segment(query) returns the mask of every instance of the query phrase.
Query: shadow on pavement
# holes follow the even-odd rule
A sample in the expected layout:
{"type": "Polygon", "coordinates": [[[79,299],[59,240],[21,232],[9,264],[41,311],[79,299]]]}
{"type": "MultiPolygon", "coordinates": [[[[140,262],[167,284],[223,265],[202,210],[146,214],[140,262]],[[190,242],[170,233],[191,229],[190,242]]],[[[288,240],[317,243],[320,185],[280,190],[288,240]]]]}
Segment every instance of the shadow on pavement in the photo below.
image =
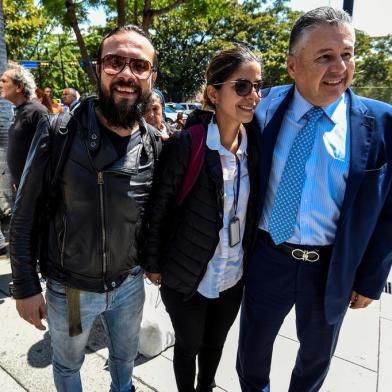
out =
{"type": "Polygon", "coordinates": [[[8,274],[0,275],[0,299],[8,298],[9,296],[8,286],[12,279],[11,273],[8,274]]]}
{"type": "MultiPolygon", "coordinates": [[[[43,335],[43,339],[32,346],[30,348],[27,355],[28,363],[35,368],[44,368],[51,365],[51,359],[50,336],[49,332],[47,332],[43,335]]],[[[104,328],[99,318],[94,323],[93,327],[90,333],[89,339],[86,348],[86,355],[90,354],[100,350],[106,347],[104,328]]],[[[147,358],[140,354],[139,354],[135,361],[135,366],[141,365],[153,359],[154,358],[147,358]]],[[[109,370],[106,362],[105,366],[105,370],[109,370]]]]}
{"type": "MultiPolygon", "coordinates": [[[[49,332],[45,332],[42,340],[38,342],[31,346],[27,354],[27,358],[28,362],[32,367],[37,368],[44,368],[51,365],[51,347],[50,336],[49,332]]],[[[101,322],[98,318],[94,324],[90,334],[86,349],[86,353],[87,355],[95,352],[105,347],[106,347],[104,330],[101,322]]]]}
{"type": "Polygon", "coordinates": [[[42,340],[38,342],[31,346],[27,354],[27,358],[28,362],[32,367],[37,368],[44,368],[50,365],[51,363],[50,340],[50,336],[49,332],[45,332],[42,340]]]}

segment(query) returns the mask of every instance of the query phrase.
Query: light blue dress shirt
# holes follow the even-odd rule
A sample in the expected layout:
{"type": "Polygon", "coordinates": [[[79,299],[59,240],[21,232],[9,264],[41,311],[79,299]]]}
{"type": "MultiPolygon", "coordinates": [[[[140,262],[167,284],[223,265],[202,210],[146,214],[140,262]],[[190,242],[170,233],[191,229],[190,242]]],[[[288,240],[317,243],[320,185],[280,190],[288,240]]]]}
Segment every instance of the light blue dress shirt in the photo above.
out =
{"type": "Polygon", "coordinates": [[[223,226],[219,233],[219,242],[213,257],[208,263],[206,272],[198,287],[198,292],[208,298],[219,298],[219,293],[232,287],[241,279],[243,272],[243,256],[242,239],[244,234],[247,206],[250,187],[247,163],[247,136],[245,130],[241,130],[241,142],[235,155],[221,145],[219,131],[216,123],[209,123],[206,145],[212,150],[216,150],[219,154],[222,167],[224,187],[224,205],[223,226]],[[241,166],[240,192],[239,195],[236,215],[240,221],[240,242],[236,245],[230,248],[229,241],[229,223],[234,214],[234,190],[236,190],[238,177],[236,156],[241,166]]]}
{"type": "MultiPolygon", "coordinates": [[[[322,246],[333,244],[336,230],[345,193],[350,161],[349,95],[345,93],[329,106],[323,107],[325,113],[318,122],[314,146],[305,168],[306,177],[293,235],[287,242],[295,244],[322,246]]],[[[303,98],[296,88],[293,99],[285,114],[274,151],[269,181],[263,210],[259,226],[263,230],[267,231],[270,217],[275,196],[285,164],[296,135],[306,124],[305,114],[312,108],[311,104],[303,98]]]]}

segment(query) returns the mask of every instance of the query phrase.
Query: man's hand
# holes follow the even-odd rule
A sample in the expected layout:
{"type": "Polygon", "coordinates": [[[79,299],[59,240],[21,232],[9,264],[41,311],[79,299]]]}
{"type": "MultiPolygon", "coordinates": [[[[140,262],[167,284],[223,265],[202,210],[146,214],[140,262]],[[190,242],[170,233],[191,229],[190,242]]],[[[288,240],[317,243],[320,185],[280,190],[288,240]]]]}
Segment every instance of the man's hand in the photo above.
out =
{"type": "Polygon", "coordinates": [[[367,297],[361,295],[355,291],[353,290],[351,295],[350,304],[350,308],[355,309],[365,308],[373,302],[373,300],[367,297]]]}
{"type": "Polygon", "coordinates": [[[16,300],[16,308],[21,318],[34,325],[37,329],[42,330],[46,330],[46,327],[42,324],[41,319],[47,319],[47,314],[46,305],[42,293],[40,293],[31,297],[16,300]]]}
{"type": "Polygon", "coordinates": [[[155,273],[145,272],[145,276],[149,279],[151,283],[157,286],[160,285],[161,281],[161,274],[159,273],[155,273]]]}

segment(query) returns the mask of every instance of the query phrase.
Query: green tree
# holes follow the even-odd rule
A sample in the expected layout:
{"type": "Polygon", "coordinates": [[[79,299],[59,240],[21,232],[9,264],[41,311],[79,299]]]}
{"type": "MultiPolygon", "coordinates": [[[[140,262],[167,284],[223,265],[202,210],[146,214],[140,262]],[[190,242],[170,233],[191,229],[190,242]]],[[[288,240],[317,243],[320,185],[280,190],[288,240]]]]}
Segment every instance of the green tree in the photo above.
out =
{"type": "MultiPolygon", "coordinates": [[[[11,194],[9,173],[6,161],[6,153],[8,142],[8,130],[11,124],[12,112],[11,104],[7,101],[1,98],[0,99],[0,205],[2,209],[5,204],[5,201],[9,199],[11,194]]],[[[4,23],[3,0],[0,0],[0,76],[3,74],[7,67],[7,58],[4,23]]]]}
{"type": "Polygon", "coordinates": [[[37,48],[42,41],[49,33],[53,26],[46,17],[42,14],[42,10],[34,4],[34,0],[4,0],[4,15],[6,31],[6,39],[7,51],[11,59],[33,59],[36,55],[37,48]]]}
{"type": "Polygon", "coordinates": [[[112,0],[104,1],[104,5],[109,12],[116,12],[117,16],[117,25],[121,26],[127,23],[132,23],[142,27],[144,31],[149,32],[149,29],[152,27],[154,19],[170,12],[183,4],[189,3],[196,0],[153,0],[116,0],[115,2],[112,0]]]}
{"type": "Polygon", "coordinates": [[[87,20],[88,10],[91,7],[95,7],[100,4],[100,0],[92,0],[80,2],[75,2],[72,0],[41,0],[42,4],[49,16],[60,23],[63,29],[72,28],[76,38],[84,65],[89,80],[92,85],[96,85],[96,75],[91,61],[91,57],[87,50],[84,38],[80,29],[79,24],[87,20]]]}
{"type": "Polygon", "coordinates": [[[198,0],[172,13],[158,19],[154,24],[153,40],[159,54],[160,72],[158,80],[158,85],[165,93],[168,99],[178,101],[190,98],[200,89],[204,81],[204,72],[212,55],[217,51],[237,43],[242,43],[248,46],[262,57],[264,64],[264,85],[275,85],[289,82],[286,67],[286,61],[289,33],[294,20],[298,17],[298,13],[292,11],[281,1],[270,4],[265,1],[248,0],[241,3],[235,0],[228,0],[219,2],[211,0],[198,0]]]}
{"type": "Polygon", "coordinates": [[[353,85],[353,89],[359,94],[387,102],[392,103],[392,35],[377,37],[370,37],[361,31],[357,31],[356,54],[356,68],[355,77],[353,85]]]}

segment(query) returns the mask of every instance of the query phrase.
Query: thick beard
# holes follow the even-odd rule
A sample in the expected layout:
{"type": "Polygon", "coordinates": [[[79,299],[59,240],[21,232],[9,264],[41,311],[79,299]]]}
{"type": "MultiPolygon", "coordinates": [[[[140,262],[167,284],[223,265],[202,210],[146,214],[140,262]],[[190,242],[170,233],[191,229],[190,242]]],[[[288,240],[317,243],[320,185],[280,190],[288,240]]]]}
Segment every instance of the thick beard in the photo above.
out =
{"type": "Polygon", "coordinates": [[[111,85],[109,94],[103,91],[101,83],[100,82],[98,91],[99,95],[99,107],[102,114],[110,126],[127,129],[132,127],[137,123],[139,123],[145,113],[151,96],[151,92],[145,93],[143,95],[141,88],[132,81],[119,81],[111,85]],[[113,98],[113,94],[115,86],[130,87],[135,89],[138,96],[135,102],[131,104],[127,99],[122,99],[117,103],[113,98]]]}

